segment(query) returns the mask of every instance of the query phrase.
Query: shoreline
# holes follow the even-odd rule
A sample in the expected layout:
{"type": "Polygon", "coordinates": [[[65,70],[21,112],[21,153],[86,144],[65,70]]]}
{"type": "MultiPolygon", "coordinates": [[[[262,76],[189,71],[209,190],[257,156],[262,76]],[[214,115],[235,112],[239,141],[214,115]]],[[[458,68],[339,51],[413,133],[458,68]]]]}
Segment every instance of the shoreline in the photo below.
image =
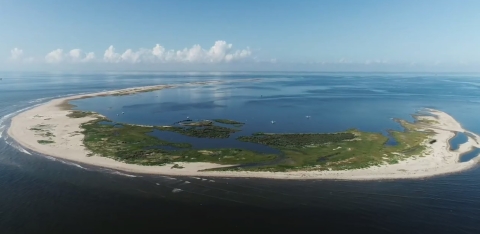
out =
{"type": "Polygon", "coordinates": [[[223,81],[205,81],[173,85],[160,85],[131,88],[70,96],[56,99],[19,113],[11,119],[11,123],[7,133],[14,140],[23,147],[41,154],[74,162],[110,169],[141,174],[151,174],[173,176],[231,177],[283,179],[303,180],[308,179],[362,180],[397,179],[407,179],[422,178],[458,172],[471,168],[479,161],[478,156],[466,162],[459,162],[461,155],[467,153],[476,147],[480,149],[480,136],[464,129],[453,117],[441,111],[430,109],[424,109],[435,116],[427,116],[421,115],[420,118],[437,122],[424,128],[435,131],[436,143],[432,144],[425,143],[427,147],[426,155],[421,157],[411,157],[396,164],[387,164],[366,168],[341,171],[303,171],[281,172],[217,171],[199,171],[205,169],[232,166],[201,162],[191,163],[176,162],[182,169],[171,168],[174,163],[161,166],[148,166],[125,163],[101,156],[88,156],[90,152],[83,146],[83,134],[77,133],[82,131],[80,124],[96,119],[94,117],[72,118],[67,116],[71,111],[69,101],[78,99],[105,96],[131,95],[132,94],[193,85],[206,85],[219,83],[223,81]],[[41,144],[37,142],[43,138],[30,129],[40,124],[49,126],[53,134],[53,144],[41,144]],[[457,150],[451,151],[449,142],[455,135],[457,131],[467,133],[468,139],[466,143],[461,144],[457,150]]]}

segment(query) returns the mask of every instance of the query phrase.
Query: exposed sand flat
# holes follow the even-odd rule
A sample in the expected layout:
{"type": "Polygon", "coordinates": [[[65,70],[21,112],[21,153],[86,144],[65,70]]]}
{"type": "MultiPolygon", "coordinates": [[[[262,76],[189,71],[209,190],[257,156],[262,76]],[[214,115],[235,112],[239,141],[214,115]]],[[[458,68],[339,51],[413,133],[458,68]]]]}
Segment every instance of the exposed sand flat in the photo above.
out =
{"type": "MultiPolygon", "coordinates": [[[[462,171],[472,167],[478,162],[478,158],[463,163],[459,162],[460,155],[469,151],[474,147],[480,147],[480,136],[465,130],[452,116],[438,110],[428,109],[426,110],[436,116],[421,116],[422,119],[434,120],[431,125],[425,126],[425,129],[431,129],[436,133],[433,138],[438,141],[432,145],[425,142],[428,148],[424,157],[413,157],[395,164],[390,164],[362,169],[343,171],[306,171],[284,172],[202,172],[198,170],[219,167],[223,166],[211,163],[177,163],[185,168],[179,169],[171,169],[172,165],[158,166],[146,166],[124,163],[100,156],[86,156],[90,153],[83,145],[83,136],[80,132],[80,125],[93,119],[92,117],[78,118],[72,118],[65,116],[71,112],[65,109],[65,103],[71,100],[89,97],[137,93],[174,87],[165,85],[135,88],[89,94],[56,99],[34,108],[21,113],[13,118],[8,133],[11,137],[24,147],[43,154],[76,162],[124,171],[139,173],[171,175],[196,176],[243,177],[250,177],[284,179],[334,179],[357,180],[382,179],[419,178],[462,171]],[[449,140],[455,136],[455,132],[463,132],[468,133],[468,141],[460,146],[458,150],[450,151],[449,140]],[[54,143],[40,144],[38,140],[50,140],[54,143]]],[[[203,85],[221,81],[205,82],[190,83],[185,85],[203,85]]]]}

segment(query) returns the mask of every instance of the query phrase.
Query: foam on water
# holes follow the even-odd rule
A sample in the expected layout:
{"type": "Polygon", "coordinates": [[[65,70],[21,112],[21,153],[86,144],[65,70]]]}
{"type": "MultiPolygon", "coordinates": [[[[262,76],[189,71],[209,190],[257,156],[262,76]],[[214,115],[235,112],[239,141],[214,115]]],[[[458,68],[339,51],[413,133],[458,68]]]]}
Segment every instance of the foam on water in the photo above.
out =
{"type": "Polygon", "coordinates": [[[19,145],[13,142],[7,141],[8,139],[8,137],[6,137],[5,140],[6,143],[15,149],[23,153],[30,155],[32,155],[31,153],[19,145]]]}
{"type": "Polygon", "coordinates": [[[1,125],[0,128],[0,137],[1,139],[4,131],[5,125],[1,125]]]}
{"type": "Polygon", "coordinates": [[[31,104],[32,103],[37,103],[50,98],[51,97],[48,97],[44,98],[40,98],[29,101],[27,102],[31,104]]]}
{"type": "Polygon", "coordinates": [[[174,188],[172,191],[172,193],[178,193],[184,191],[182,189],[174,188]]]}
{"type": "Polygon", "coordinates": [[[57,159],[53,157],[45,155],[44,157],[52,161],[57,161],[57,159]]]}
{"type": "MultiPolygon", "coordinates": [[[[81,166],[81,165],[74,163],[61,160],[57,160],[64,164],[70,165],[73,166],[86,170],[89,170],[86,168],[81,166]]],[[[57,161],[56,159],[55,161],[57,161]]]]}
{"type": "Polygon", "coordinates": [[[178,180],[175,178],[170,177],[164,176],[166,177],[162,177],[170,180],[178,180]]]}
{"type": "Polygon", "coordinates": [[[138,176],[137,176],[129,174],[124,173],[117,171],[112,171],[109,173],[119,175],[127,177],[140,177],[138,176]]]}
{"type": "Polygon", "coordinates": [[[32,105],[34,106],[29,106],[13,112],[6,115],[0,118],[0,123],[1,125],[4,121],[8,120],[11,116],[16,115],[16,114],[24,111],[38,106],[42,104],[40,103],[41,104],[32,105]]]}

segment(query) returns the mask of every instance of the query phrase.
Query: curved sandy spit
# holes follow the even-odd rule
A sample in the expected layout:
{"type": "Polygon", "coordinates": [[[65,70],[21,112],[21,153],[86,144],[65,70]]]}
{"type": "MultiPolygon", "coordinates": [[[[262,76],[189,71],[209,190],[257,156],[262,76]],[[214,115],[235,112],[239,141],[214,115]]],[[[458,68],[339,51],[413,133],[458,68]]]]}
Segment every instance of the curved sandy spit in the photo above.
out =
{"type": "MultiPolygon", "coordinates": [[[[465,130],[452,116],[438,110],[426,109],[437,117],[423,116],[419,118],[435,119],[438,123],[433,126],[425,127],[436,132],[434,138],[438,141],[433,144],[426,143],[428,149],[424,157],[413,157],[395,164],[388,164],[362,169],[343,171],[306,171],[284,172],[204,172],[198,171],[203,169],[226,166],[210,163],[177,163],[185,168],[172,170],[171,165],[159,166],[148,166],[129,164],[98,156],[86,156],[89,152],[83,145],[83,135],[78,133],[81,129],[80,124],[94,119],[90,117],[82,118],[71,118],[66,116],[70,111],[65,109],[65,103],[71,100],[89,97],[136,93],[175,87],[177,86],[158,85],[145,87],[127,89],[74,96],[52,100],[42,105],[23,112],[12,118],[8,134],[22,146],[39,153],[75,162],[128,172],[148,174],[191,176],[238,177],[270,178],[277,179],[327,179],[360,180],[420,178],[463,171],[472,167],[478,162],[478,157],[466,162],[459,163],[460,155],[480,146],[480,136],[465,130]],[[37,140],[46,139],[30,129],[38,125],[47,125],[54,135],[52,144],[39,144],[37,140]],[[469,133],[468,141],[460,146],[457,151],[450,151],[449,140],[454,137],[456,132],[464,132],[469,133]]],[[[202,85],[216,83],[221,81],[189,83],[183,85],[202,85]]]]}

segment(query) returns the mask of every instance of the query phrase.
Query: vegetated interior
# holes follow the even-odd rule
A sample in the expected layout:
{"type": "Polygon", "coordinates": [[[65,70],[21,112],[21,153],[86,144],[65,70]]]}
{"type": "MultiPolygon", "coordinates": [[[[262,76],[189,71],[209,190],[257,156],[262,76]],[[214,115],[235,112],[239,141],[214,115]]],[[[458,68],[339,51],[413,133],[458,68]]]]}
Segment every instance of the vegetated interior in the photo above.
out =
{"type": "MultiPolygon", "coordinates": [[[[421,127],[432,123],[426,120],[418,119],[414,124],[403,120],[395,120],[404,127],[406,131],[389,131],[399,144],[392,146],[386,145],[388,138],[380,133],[363,132],[355,129],[337,133],[300,134],[280,134],[258,133],[248,136],[237,137],[239,141],[261,144],[280,150],[281,155],[259,153],[248,150],[227,148],[223,149],[193,149],[189,143],[174,143],[149,135],[154,129],[174,132],[189,136],[201,138],[227,138],[233,133],[240,131],[239,126],[245,124],[232,120],[218,119],[213,122],[232,125],[237,128],[231,128],[214,125],[211,121],[188,122],[179,126],[141,126],[117,123],[113,124],[104,124],[111,121],[101,117],[83,124],[84,144],[93,154],[110,158],[128,163],[147,165],[163,165],[168,163],[185,162],[208,162],[236,166],[214,169],[215,170],[281,171],[308,170],[343,170],[368,167],[383,164],[392,164],[412,156],[421,156],[425,149],[425,143],[432,141],[433,132],[429,130],[423,130],[421,127]]],[[[83,112],[70,116],[74,118],[85,113],[92,114],[91,112],[83,112]]]]}

